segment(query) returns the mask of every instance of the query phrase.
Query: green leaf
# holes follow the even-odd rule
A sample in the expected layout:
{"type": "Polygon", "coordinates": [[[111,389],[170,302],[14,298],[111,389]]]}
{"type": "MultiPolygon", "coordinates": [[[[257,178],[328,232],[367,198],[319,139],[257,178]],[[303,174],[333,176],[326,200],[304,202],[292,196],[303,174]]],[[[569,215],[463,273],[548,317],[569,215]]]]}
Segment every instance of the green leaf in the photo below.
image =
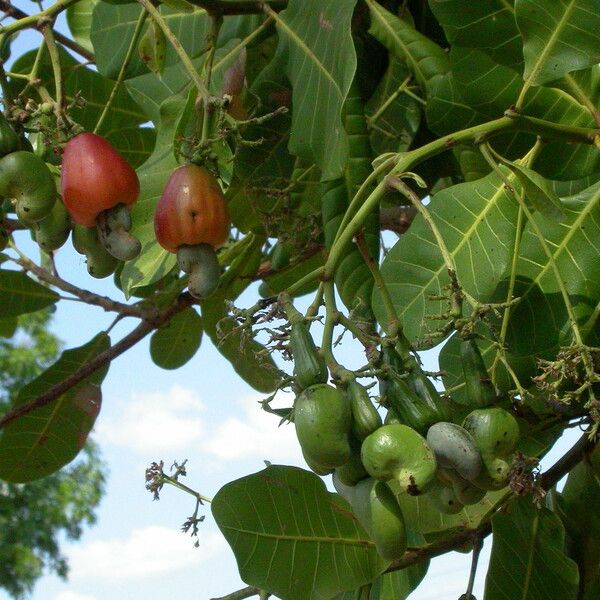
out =
{"type": "MultiPolygon", "coordinates": [[[[293,262],[288,266],[264,278],[265,286],[260,288],[260,292],[263,297],[272,296],[276,295],[285,290],[294,283],[306,275],[318,268],[324,266],[325,261],[324,252],[317,252],[308,258],[299,262],[293,262]]],[[[298,297],[311,292],[315,289],[317,284],[314,281],[304,286],[294,295],[298,297]]]]}
{"type": "MultiPolygon", "coordinates": [[[[454,46],[450,54],[454,79],[465,102],[488,119],[502,117],[507,107],[515,105],[523,86],[523,80],[516,71],[494,62],[481,51],[454,46]]],[[[595,147],[584,144],[575,144],[562,141],[553,141],[544,145],[536,158],[536,171],[550,179],[579,179],[600,169],[600,154],[595,147]]],[[[572,95],[558,88],[534,87],[527,91],[522,108],[524,114],[571,126],[594,127],[595,123],[589,109],[572,95]]],[[[519,134],[509,146],[499,151],[510,158],[519,158],[533,145],[534,137],[528,134],[519,134]]]]}
{"type": "MultiPolygon", "coordinates": [[[[344,126],[350,140],[349,153],[349,167],[342,178],[322,184],[320,200],[326,248],[331,248],[347,208],[357,191],[372,171],[371,163],[373,156],[370,144],[362,102],[357,84],[353,84],[345,104],[344,119],[344,126]]],[[[374,282],[372,275],[358,247],[353,243],[347,243],[336,268],[334,278],[337,289],[344,304],[359,319],[373,319],[370,303],[374,282]]],[[[362,231],[368,252],[376,262],[379,257],[379,210],[373,210],[365,220],[362,231]]]]}
{"type": "Polygon", "coordinates": [[[534,85],[540,85],[560,78],[568,73],[586,68],[599,62],[600,34],[600,13],[597,0],[517,0],[515,4],[516,19],[524,41],[523,52],[525,60],[524,79],[534,85]]]}
{"type": "Polygon", "coordinates": [[[430,562],[425,560],[406,568],[383,574],[360,590],[355,590],[337,595],[331,600],[405,600],[418,586],[426,575],[430,562]]]}
{"type": "Polygon", "coordinates": [[[486,120],[485,116],[473,108],[462,96],[454,74],[450,72],[442,76],[435,78],[431,86],[429,97],[426,108],[426,117],[430,129],[441,136],[478,124],[486,120]]]}
{"type": "Polygon", "coordinates": [[[412,537],[411,545],[425,546],[427,540],[439,538],[441,534],[447,534],[456,529],[476,528],[482,521],[506,495],[506,490],[490,492],[477,504],[466,506],[459,513],[452,515],[442,513],[432,503],[427,494],[420,496],[410,496],[400,490],[395,490],[392,484],[392,489],[395,493],[397,500],[401,507],[409,533],[412,537]]]}
{"type": "MultiPolygon", "coordinates": [[[[83,446],[99,412],[101,404],[101,394],[100,385],[108,370],[108,363],[48,404],[19,417],[0,430],[0,479],[20,483],[35,480],[54,472],[74,459],[83,446]]],[[[100,333],[86,345],[63,352],[59,360],[29,384],[22,388],[11,408],[15,408],[32,401],[82,368],[93,358],[110,347],[110,338],[104,333],[100,333]]]]}
{"type": "Polygon", "coordinates": [[[523,64],[523,53],[521,36],[516,24],[513,6],[514,0],[479,0],[475,2],[468,0],[429,0],[429,6],[443,28],[447,38],[451,45],[479,49],[491,57],[495,61],[521,72],[523,64]]]}
{"type": "Polygon", "coordinates": [[[421,110],[418,102],[413,98],[402,91],[402,85],[406,82],[408,71],[400,60],[392,58],[386,72],[372,96],[365,106],[365,113],[370,134],[370,142],[375,154],[382,154],[386,152],[402,152],[408,149],[418,129],[421,119],[421,110]]]}
{"type": "Polygon", "coordinates": [[[221,531],[234,551],[242,579],[247,583],[269,591],[284,600],[325,600],[340,592],[355,589],[371,581],[385,569],[387,563],[379,557],[373,544],[358,523],[347,503],[338,495],[327,492],[323,481],[314,474],[295,467],[269,466],[264,470],[229,483],[219,490],[211,505],[212,513],[221,531]]]}
{"type": "Polygon", "coordinates": [[[179,114],[185,104],[185,97],[177,96],[164,102],[161,108],[161,119],[158,139],[153,154],[137,171],[140,182],[140,196],[132,211],[133,224],[131,233],[141,241],[142,248],[140,255],[135,259],[126,263],[121,274],[121,284],[123,291],[128,298],[136,288],[149,285],[161,279],[171,271],[176,263],[175,255],[164,250],[157,242],[154,231],[154,212],[167,180],[171,173],[178,165],[173,155],[172,140],[179,114]]]}
{"type": "Polygon", "coordinates": [[[24,273],[19,271],[0,270],[0,294],[2,298],[2,302],[0,302],[0,319],[4,319],[14,317],[26,313],[34,312],[57,302],[60,297],[55,292],[33,280],[24,273]]]}
{"type": "MultiPolygon", "coordinates": [[[[116,80],[127,52],[143,7],[136,3],[115,5],[104,2],[98,2],[94,8],[90,36],[91,41],[93,45],[98,71],[105,77],[116,80]]],[[[125,79],[146,73],[147,69],[138,54],[134,53],[125,70],[125,79]]]]}
{"type": "Polygon", "coordinates": [[[561,205],[560,198],[553,190],[550,182],[533,170],[518,164],[513,163],[507,166],[515,173],[521,184],[525,193],[526,200],[547,219],[559,221],[563,220],[565,215],[561,205]]]}
{"type": "Polygon", "coordinates": [[[18,324],[17,317],[11,317],[9,318],[0,318],[0,337],[11,338],[16,331],[18,324]]]}
{"type": "Polygon", "coordinates": [[[264,230],[263,220],[268,218],[269,214],[281,205],[282,201],[272,194],[269,190],[285,188],[289,186],[294,166],[294,158],[287,149],[291,119],[288,114],[281,114],[260,125],[251,125],[244,132],[246,139],[255,140],[264,139],[264,143],[257,146],[241,146],[236,150],[232,183],[227,191],[228,208],[234,225],[243,232],[264,230]]]}
{"type": "Polygon", "coordinates": [[[449,62],[443,49],[430,39],[416,30],[411,24],[386,10],[379,4],[373,0],[366,0],[370,10],[371,18],[371,25],[369,32],[388,49],[393,56],[404,61],[410,71],[423,91],[429,93],[436,78],[448,72],[449,68],[449,62]]]}
{"type": "MultiPolygon", "coordinates": [[[[165,68],[160,76],[150,72],[128,79],[125,83],[127,89],[136,102],[142,107],[150,119],[158,126],[160,119],[160,111],[162,104],[176,96],[187,94],[189,89],[192,85],[189,74],[181,62],[177,62],[165,68]]],[[[239,51],[234,52],[236,45],[235,40],[231,40],[217,50],[213,67],[213,80],[219,80],[223,71],[231,64],[239,51]]],[[[201,70],[206,55],[192,59],[192,64],[197,71],[201,70]]]]}
{"type": "Polygon", "coordinates": [[[202,320],[193,308],[188,308],[178,314],[153,334],[150,341],[150,352],[152,359],[157,366],[166,369],[176,369],[184,365],[193,357],[200,346],[202,335],[202,320]]]}
{"type": "Polygon", "coordinates": [[[151,155],[156,141],[156,130],[152,128],[144,127],[138,128],[122,128],[108,132],[105,136],[108,141],[118,150],[133,168],[137,168],[143,164],[151,155]]]}
{"type": "MultiPolygon", "coordinates": [[[[439,358],[440,362],[440,368],[443,372],[442,378],[446,389],[452,389],[452,398],[462,405],[467,403],[464,386],[464,375],[462,370],[459,347],[459,337],[455,333],[444,345],[440,352],[439,358]]],[[[477,333],[483,336],[477,343],[481,351],[484,362],[489,371],[495,386],[502,394],[515,389],[515,384],[503,363],[498,360],[495,370],[490,370],[497,357],[497,348],[491,339],[492,333],[482,326],[476,329],[477,333]]],[[[505,356],[513,372],[525,388],[529,387],[530,379],[536,374],[537,366],[535,354],[516,356],[506,351],[505,356]]]]}
{"type": "Polygon", "coordinates": [[[141,58],[151,72],[161,77],[164,70],[167,41],[163,30],[157,25],[155,21],[152,21],[145,33],[139,41],[138,50],[141,58]]]}
{"type": "Polygon", "coordinates": [[[89,51],[93,53],[93,46],[90,39],[90,35],[92,19],[92,13],[95,6],[100,0],[79,0],[78,2],[69,6],[66,12],[67,23],[75,41],[89,51]]]}
{"type": "Polygon", "coordinates": [[[256,390],[265,393],[274,391],[281,380],[281,373],[276,366],[269,351],[248,334],[248,330],[242,330],[236,320],[228,315],[227,301],[237,298],[248,286],[260,264],[264,239],[257,236],[250,235],[245,238],[245,244],[234,256],[229,269],[222,278],[220,289],[202,304],[202,322],[204,330],[220,353],[230,362],[237,374],[256,390]],[[227,283],[224,281],[232,271],[236,276],[227,283]]]}
{"type": "MultiPolygon", "coordinates": [[[[522,238],[517,265],[517,279],[513,295],[521,300],[512,310],[507,332],[506,344],[508,351],[521,356],[537,353],[543,356],[552,356],[559,346],[566,346],[572,343],[572,329],[562,293],[557,281],[557,271],[568,296],[574,314],[581,328],[594,312],[600,293],[600,248],[596,242],[600,237],[600,183],[576,195],[562,200],[566,219],[559,223],[551,221],[536,213],[533,217],[550,252],[549,257],[531,224],[526,224],[522,238]]],[[[505,298],[507,283],[503,282],[495,296],[505,298]]],[[[581,330],[584,339],[591,331],[581,330]]]]}
{"type": "MultiPolygon", "coordinates": [[[[104,77],[97,72],[77,62],[70,54],[59,48],[59,55],[64,78],[65,96],[65,102],[76,104],[70,111],[70,116],[87,130],[92,131],[104,109],[114,87],[115,83],[104,77]],[[86,102],[76,102],[75,98],[83,98],[86,102]]],[[[101,134],[126,127],[130,128],[146,122],[148,118],[123,87],[119,87],[100,132],[101,134]]],[[[44,52],[40,67],[40,83],[50,89],[54,86],[53,72],[48,54],[44,52]]],[[[11,70],[18,73],[29,73],[33,64],[38,51],[32,51],[21,56],[14,64],[11,70]]],[[[15,93],[23,89],[23,80],[14,80],[10,82],[15,93]]]]}
{"type": "Polygon", "coordinates": [[[316,164],[321,170],[323,180],[335,179],[341,175],[347,159],[348,142],[341,123],[342,108],[356,69],[356,56],[350,29],[350,24],[356,0],[338,0],[334,3],[324,0],[290,0],[286,9],[279,13],[277,24],[281,54],[285,57],[285,72],[293,87],[293,103],[292,126],[289,144],[290,152],[316,164]]]}
{"type": "Polygon", "coordinates": [[[493,543],[489,569],[486,580],[485,593],[485,600],[505,600],[509,598],[525,600],[576,600],[578,591],[578,576],[577,565],[564,554],[564,528],[557,515],[546,508],[536,508],[529,496],[516,499],[509,504],[507,511],[498,512],[492,519],[493,543]]]}
{"type": "MultiPolygon", "coordinates": [[[[427,208],[437,226],[455,266],[459,281],[467,292],[481,301],[486,301],[496,288],[509,266],[513,251],[518,210],[517,202],[505,189],[504,184],[496,174],[491,174],[482,179],[446,188],[433,196],[427,208]]],[[[430,228],[419,214],[408,230],[390,251],[382,263],[381,272],[407,336],[411,341],[420,340],[443,321],[428,321],[428,315],[441,316],[447,309],[447,302],[429,298],[447,293],[444,287],[450,283],[447,270],[430,228]]],[[[380,293],[376,288],[373,293],[373,309],[380,324],[385,328],[387,319],[380,293]]],[[[434,339],[428,341],[428,346],[436,343],[434,339]]]]}

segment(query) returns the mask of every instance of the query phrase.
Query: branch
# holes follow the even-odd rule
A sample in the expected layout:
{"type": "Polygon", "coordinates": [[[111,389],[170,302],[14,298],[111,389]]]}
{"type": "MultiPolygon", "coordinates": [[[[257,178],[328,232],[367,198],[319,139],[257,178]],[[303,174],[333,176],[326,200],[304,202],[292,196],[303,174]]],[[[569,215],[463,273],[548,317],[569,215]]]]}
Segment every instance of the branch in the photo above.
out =
{"type": "Polygon", "coordinates": [[[417,213],[416,209],[412,206],[396,206],[394,207],[386,207],[380,208],[379,217],[381,230],[386,230],[393,231],[399,234],[405,233],[411,224],[417,213]]]}
{"type": "Polygon", "coordinates": [[[137,305],[129,305],[115,301],[108,297],[99,295],[89,291],[77,287],[37,265],[23,256],[12,260],[26,271],[31,272],[40,280],[65,292],[69,293],[83,301],[89,304],[101,307],[108,312],[117,312],[121,315],[135,317],[152,321],[160,316],[156,309],[150,309],[137,305]]]}
{"type": "MultiPolygon", "coordinates": [[[[53,31],[55,39],[64,46],[70,49],[92,63],[95,62],[94,54],[66,36],[54,30],[53,31]]],[[[1,10],[8,15],[18,20],[31,17],[29,15],[11,4],[9,0],[0,0],[0,10],[1,10]]],[[[44,23],[38,23],[34,28],[40,31],[44,28],[44,23]]]]}
{"type": "Polygon", "coordinates": [[[253,586],[249,586],[231,593],[225,596],[216,598],[212,598],[211,600],[241,600],[255,596],[260,594],[261,590],[253,586]]]}
{"type": "Polygon", "coordinates": [[[122,354],[142,339],[148,334],[170,320],[175,315],[191,305],[195,301],[188,293],[179,296],[179,298],[153,321],[143,321],[127,335],[116,344],[96,356],[70,376],[51,387],[47,391],[36,398],[7,412],[0,420],[0,430],[14,420],[48,404],[55,400],[103,366],[122,354]]]}

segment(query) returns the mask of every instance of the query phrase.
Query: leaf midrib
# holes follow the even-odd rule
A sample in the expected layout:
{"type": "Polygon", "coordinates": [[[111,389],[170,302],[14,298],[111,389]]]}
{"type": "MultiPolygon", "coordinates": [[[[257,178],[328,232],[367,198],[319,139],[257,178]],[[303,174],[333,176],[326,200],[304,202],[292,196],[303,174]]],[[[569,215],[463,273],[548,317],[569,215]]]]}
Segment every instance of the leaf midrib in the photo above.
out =
{"type": "Polygon", "coordinates": [[[374,543],[370,540],[364,539],[357,539],[337,537],[319,536],[289,535],[283,534],[254,531],[226,525],[222,525],[222,528],[233,531],[240,534],[255,536],[267,539],[272,539],[284,541],[290,541],[312,543],[322,543],[341,544],[350,546],[369,547],[374,547],[374,543]]]}
{"type": "Polygon", "coordinates": [[[575,0],[571,0],[566,9],[557,26],[548,40],[533,67],[526,81],[529,82],[535,81],[535,79],[539,74],[548,56],[553,49],[558,37],[562,31],[565,23],[571,15],[575,4],[575,0]]]}

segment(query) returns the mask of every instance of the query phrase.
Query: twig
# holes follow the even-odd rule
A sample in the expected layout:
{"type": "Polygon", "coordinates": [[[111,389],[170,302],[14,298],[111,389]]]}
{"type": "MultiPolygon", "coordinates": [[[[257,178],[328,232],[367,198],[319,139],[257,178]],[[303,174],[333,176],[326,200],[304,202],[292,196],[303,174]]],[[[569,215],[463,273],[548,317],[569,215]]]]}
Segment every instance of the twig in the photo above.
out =
{"type": "Polygon", "coordinates": [[[399,234],[402,234],[406,232],[414,219],[417,213],[416,209],[412,206],[396,206],[394,207],[382,207],[379,214],[380,228],[383,230],[393,231],[399,234]]]}
{"type": "MultiPolygon", "coordinates": [[[[59,32],[53,30],[54,37],[59,43],[73,51],[92,63],[95,62],[94,54],[89,51],[74,41],[59,32]]],[[[31,17],[31,16],[18,8],[13,6],[8,0],[0,0],[0,10],[1,10],[8,15],[18,20],[31,17]]],[[[40,24],[35,26],[35,29],[41,30],[44,25],[40,24]]]]}
{"type": "Polygon", "coordinates": [[[159,312],[155,309],[150,309],[137,305],[129,305],[113,300],[108,297],[99,295],[84,289],[77,287],[37,265],[28,259],[23,254],[19,259],[11,259],[26,271],[33,273],[38,279],[63,291],[71,294],[86,303],[101,307],[108,312],[117,312],[122,316],[129,316],[151,321],[159,317],[159,312]]]}
{"type": "Polygon", "coordinates": [[[260,594],[261,590],[253,586],[248,586],[246,587],[231,593],[225,596],[212,598],[211,600],[241,600],[252,597],[260,594]]]}
{"type": "Polygon", "coordinates": [[[19,406],[8,412],[0,419],[0,430],[13,421],[29,413],[50,403],[55,400],[103,366],[122,354],[137,343],[152,331],[168,321],[175,315],[193,303],[194,299],[187,293],[181,295],[174,303],[165,310],[153,321],[143,321],[127,335],[117,343],[95,357],[70,376],[51,387],[47,391],[31,401],[19,406]]]}
{"type": "Polygon", "coordinates": [[[191,59],[183,47],[181,43],[169,26],[159,11],[155,7],[150,0],[137,0],[139,4],[143,6],[153,20],[160,28],[178,56],[181,62],[182,66],[188,74],[197,89],[200,96],[207,101],[210,95],[202,79],[198,73],[191,59]]]}
{"type": "Polygon", "coordinates": [[[94,133],[98,133],[116,97],[118,90],[119,90],[125,75],[125,72],[137,47],[139,38],[148,14],[144,9],[141,13],[136,24],[131,40],[116,80],[109,97],[99,118],[94,129],[94,133]]]}

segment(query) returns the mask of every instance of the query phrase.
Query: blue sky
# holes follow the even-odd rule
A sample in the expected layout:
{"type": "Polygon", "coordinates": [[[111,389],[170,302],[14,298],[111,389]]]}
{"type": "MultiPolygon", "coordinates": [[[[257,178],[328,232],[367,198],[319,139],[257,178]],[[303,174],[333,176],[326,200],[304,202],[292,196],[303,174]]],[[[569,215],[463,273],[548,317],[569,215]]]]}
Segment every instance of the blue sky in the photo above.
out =
{"type": "MultiPolygon", "coordinates": [[[[213,496],[222,485],[236,478],[263,469],[265,459],[274,463],[304,466],[292,426],[277,427],[278,419],[261,411],[257,403],[262,397],[242,382],[206,339],[198,353],[188,364],[175,372],[161,370],[149,359],[149,337],[112,364],[103,386],[103,403],[93,436],[100,444],[109,472],[107,492],[99,508],[97,525],[85,532],[79,543],[62,545],[72,567],[68,583],[46,575],[38,584],[31,600],[164,600],[172,598],[202,600],[224,595],[244,585],[238,575],[234,557],[210,516],[209,506],[205,508],[206,520],[200,525],[199,548],[194,548],[193,539],[179,531],[181,525],[194,509],[194,499],[171,488],[164,488],[159,503],[144,489],[144,469],[154,460],[163,459],[167,465],[187,458],[189,475],[186,483],[207,496],[213,496]]],[[[424,584],[410,597],[415,600],[455,600],[465,590],[471,555],[453,554],[434,560],[424,584]]],[[[77,302],[60,302],[51,327],[69,347],[81,345],[112,322],[112,316],[77,302]]],[[[110,278],[100,282],[88,277],[83,259],[69,243],[56,255],[60,276],[82,287],[119,298],[110,278]]],[[[491,542],[486,541],[476,587],[476,595],[481,599],[484,572],[491,542]]],[[[133,328],[133,320],[125,320],[111,331],[113,342],[133,328]]],[[[359,359],[355,348],[345,347],[339,355],[343,362],[356,363],[359,359]]],[[[40,43],[37,34],[26,34],[19,43],[21,48],[40,43]]],[[[22,236],[17,242],[36,259],[37,249],[22,236]]],[[[240,299],[239,305],[249,305],[257,295],[254,288],[240,299]]],[[[30,13],[36,4],[22,0],[14,3],[30,13]]],[[[545,463],[549,464],[558,456],[554,452],[545,463]]],[[[9,599],[0,591],[0,600],[9,599]]],[[[433,361],[426,368],[435,369],[433,361]]]]}

